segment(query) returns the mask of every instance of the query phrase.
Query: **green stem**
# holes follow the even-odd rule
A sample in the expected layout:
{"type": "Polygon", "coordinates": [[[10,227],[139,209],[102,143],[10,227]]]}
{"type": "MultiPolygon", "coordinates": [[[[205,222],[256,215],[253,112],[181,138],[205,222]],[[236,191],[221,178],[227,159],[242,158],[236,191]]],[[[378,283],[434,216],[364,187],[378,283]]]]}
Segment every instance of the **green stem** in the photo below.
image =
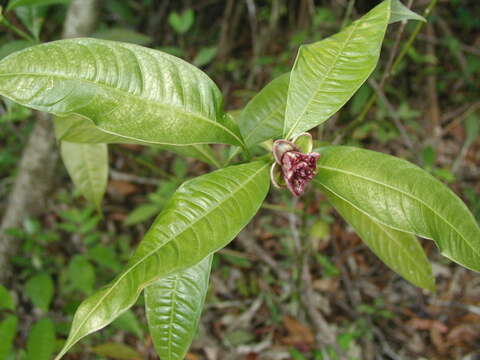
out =
{"type": "Polygon", "coordinates": [[[18,28],[9,22],[5,17],[6,16],[0,16],[0,24],[4,25],[6,28],[12,31],[19,36],[24,39],[28,41],[35,42],[35,39],[22,30],[18,28]]]}
{"type": "MultiPolygon", "coordinates": [[[[392,66],[391,73],[392,76],[396,74],[397,68],[411,47],[414,41],[425,24],[425,22],[419,21],[417,25],[409,38],[403,47],[400,53],[394,62],[392,66]]],[[[439,0],[431,0],[424,12],[423,15],[428,21],[428,17],[439,0]]]]}
{"type": "Polygon", "coordinates": [[[355,1],[356,0],[350,0],[348,4],[344,18],[342,22],[341,29],[342,29],[347,26],[347,25],[349,21],[354,7],[355,1]]]}

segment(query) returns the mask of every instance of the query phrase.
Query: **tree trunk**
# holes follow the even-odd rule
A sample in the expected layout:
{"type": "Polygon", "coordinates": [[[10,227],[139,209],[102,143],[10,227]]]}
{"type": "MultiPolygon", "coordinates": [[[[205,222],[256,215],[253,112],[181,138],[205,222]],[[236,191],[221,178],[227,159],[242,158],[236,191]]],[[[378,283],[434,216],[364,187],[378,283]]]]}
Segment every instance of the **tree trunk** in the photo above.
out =
{"type": "MultiPolygon", "coordinates": [[[[36,122],[22,155],[17,176],[8,200],[0,228],[0,283],[5,283],[10,277],[11,273],[10,258],[16,254],[20,245],[20,239],[8,235],[8,229],[19,227],[27,216],[37,216],[45,212],[47,196],[53,181],[53,175],[58,156],[53,126],[50,115],[38,111],[35,116],[36,122]]],[[[63,30],[63,38],[70,38],[88,36],[93,30],[98,16],[98,0],[73,0],[69,7],[63,30]]]]}

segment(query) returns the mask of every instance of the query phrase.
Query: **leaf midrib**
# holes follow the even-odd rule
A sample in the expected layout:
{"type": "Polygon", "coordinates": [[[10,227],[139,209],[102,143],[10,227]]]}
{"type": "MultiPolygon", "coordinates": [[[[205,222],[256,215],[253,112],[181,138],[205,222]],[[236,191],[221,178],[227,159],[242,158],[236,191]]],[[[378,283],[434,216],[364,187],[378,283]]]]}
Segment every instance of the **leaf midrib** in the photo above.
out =
{"type": "MultiPolygon", "coordinates": [[[[400,189],[387,184],[377,180],[364,176],[348,171],[328,166],[323,165],[319,165],[318,168],[327,170],[336,171],[348,175],[362,179],[385,187],[398,192],[422,204],[430,210],[439,218],[445,222],[450,228],[456,232],[459,236],[472,250],[475,254],[480,255],[479,251],[475,249],[475,248],[451,223],[440,214],[434,210],[431,206],[419,198],[400,189]]],[[[323,182],[321,186],[325,186],[323,182]]],[[[423,234],[419,235],[427,237],[423,234]]],[[[404,230],[398,229],[400,231],[404,230]]]]}
{"type": "Polygon", "coordinates": [[[169,109],[170,108],[184,115],[189,116],[193,116],[201,120],[211,124],[220,128],[231,135],[231,136],[237,140],[239,145],[244,144],[242,140],[233,132],[229,129],[223,125],[216,121],[214,121],[198,113],[194,112],[189,112],[184,109],[174,106],[167,104],[162,103],[152,99],[143,97],[129,92],[122,89],[110,86],[104,83],[92,81],[87,79],[79,78],[69,78],[69,77],[56,74],[40,73],[28,73],[8,73],[0,74],[0,77],[30,76],[35,77],[51,77],[63,80],[83,82],[106,88],[137,99],[146,102],[151,103],[157,106],[169,109]]]}
{"type": "MultiPolygon", "coordinates": [[[[379,227],[381,231],[388,234],[387,229],[391,229],[396,231],[405,233],[406,234],[415,235],[414,233],[406,231],[401,230],[383,223],[380,221],[374,218],[369,214],[362,209],[352,203],[336,192],[331,188],[326,185],[319,180],[314,180],[315,184],[316,183],[330,192],[336,197],[343,201],[348,205],[355,209],[359,212],[363,214],[372,221],[375,225],[380,225],[379,227]]],[[[411,259],[416,260],[410,256],[410,253],[407,252],[407,256],[411,259]]],[[[393,239],[398,245],[398,243],[395,239],[388,235],[387,236],[393,239]]],[[[428,272],[424,272],[424,274],[429,274],[428,272]]],[[[412,262],[416,265],[415,261],[412,262]]]]}
{"type": "MultiPolygon", "coordinates": [[[[248,178],[247,178],[243,184],[233,191],[228,194],[223,200],[224,201],[219,202],[211,209],[188,226],[181,230],[176,234],[172,236],[148,253],[134,264],[122,274],[119,277],[112,286],[110,286],[103,296],[99,299],[96,305],[92,308],[78,327],[76,332],[70,337],[75,340],[75,337],[86,322],[90,317],[97,309],[103,301],[123,279],[126,276],[145,260],[159,251],[162,247],[166,245],[175,238],[179,237],[180,235],[200,221],[212,212],[216,210],[219,206],[227,201],[233,197],[238,191],[242,189],[254,178],[269,165],[266,163],[253,174],[248,178]]],[[[73,345],[72,343],[69,348],[73,345]]]]}
{"type": "MultiPolygon", "coordinates": [[[[307,110],[308,107],[312,104],[313,100],[316,96],[331,73],[336,66],[341,54],[342,54],[345,49],[347,45],[350,41],[356,29],[360,23],[360,21],[358,21],[353,24],[351,31],[348,35],[341,48],[336,55],[332,65],[330,67],[312,95],[309,100],[289,131],[285,138],[289,138],[297,127],[301,119],[307,110]]],[[[288,107],[288,99],[287,101],[287,109],[288,107]]],[[[285,120],[285,125],[288,123],[285,120]]],[[[285,126],[283,131],[285,132],[285,126]]],[[[288,111],[285,112],[288,113],[288,111]]]]}
{"type": "MultiPolygon", "coordinates": [[[[279,110],[279,107],[275,107],[275,108],[264,117],[263,117],[261,121],[257,122],[254,127],[250,130],[248,134],[245,138],[245,143],[254,133],[256,129],[262,125],[268,120],[272,119],[277,112],[281,114],[281,107],[279,110]]],[[[285,112],[285,111],[286,110],[282,111],[285,112]]]]}
{"type": "MultiPolygon", "coordinates": [[[[396,239],[388,230],[390,229],[396,231],[404,233],[404,234],[413,235],[413,234],[407,232],[401,231],[383,224],[378,221],[372,217],[365,211],[357,207],[345,199],[335,192],[329,187],[318,181],[318,184],[323,187],[328,191],[332,193],[332,195],[336,197],[341,201],[345,202],[347,206],[349,206],[354,209],[363,214],[369,219],[370,219],[373,224],[378,227],[378,229],[394,242],[401,245],[401,242],[396,239]]],[[[430,275],[429,272],[418,265],[416,259],[412,256],[410,252],[404,251],[406,255],[412,262],[416,268],[420,270],[424,275],[430,275]]]]}
{"type": "Polygon", "coordinates": [[[178,272],[175,276],[174,285],[172,289],[172,293],[170,301],[171,302],[171,306],[170,310],[168,328],[168,352],[167,350],[169,360],[172,358],[172,345],[173,329],[174,317],[176,308],[177,288],[181,277],[179,273],[178,272]]]}

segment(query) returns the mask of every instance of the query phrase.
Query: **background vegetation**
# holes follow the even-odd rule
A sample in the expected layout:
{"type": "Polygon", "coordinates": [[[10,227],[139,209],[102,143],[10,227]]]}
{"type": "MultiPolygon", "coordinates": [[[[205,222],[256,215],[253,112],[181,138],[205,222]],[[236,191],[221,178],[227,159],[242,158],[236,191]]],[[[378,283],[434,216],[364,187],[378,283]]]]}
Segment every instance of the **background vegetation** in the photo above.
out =
{"type": "MultiPolygon", "coordinates": [[[[287,192],[271,191],[262,211],[228,248],[216,254],[210,289],[197,338],[188,356],[188,360],[207,359],[472,359],[480,357],[480,276],[440,257],[431,242],[424,241],[437,281],[437,293],[432,294],[413,287],[385,267],[326,203],[320,194],[295,200],[287,192]],[[338,348],[325,347],[326,339],[335,335],[338,348]]],[[[56,166],[54,179],[48,180],[47,205],[7,233],[21,245],[10,259],[13,272],[0,288],[0,359],[49,359],[65,338],[73,313],[82,299],[113,277],[176,187],[185,180],[208,171],[208,165],[170,153],[135,145],[109,146],[111,175],[102,215],[76,194],[63,166],[53,158],[50,162],[56,166]]],[[[403,157],[426,168],[460,195],[480,220],[480,98],[480,3],[473,0],[416,0],[412,8],[420,14],[429,6],[433,9],[427,25],[420,29],[418,22],[390,26],[380,63],[373,77],[336,116],[313,134],[323,141],[362,146],[403,157]],[[402,62],[393,61],[399,53],[404,55],[402,62]]],[[[377,1],[345,0],[318,1],[310,0],[104,0],[98,6],[98,21],[92,36],[141,44],[171,53],[199,66],[218,83],[233,111],[240,109],[266,82],[290,69],[299,44],[326,38],[375,5],[377,1]]],[[[65,359],[157,359],[146,330],[141,298],[138,305],[104,330],[85,339],[65,359]]],[[[5,13],[0,25],[0,58],[23,47],[60,38],[69,6],[68,1],[42,1],[50,5],[21,7],[5,13]]],[[[5,213],[22,154],[36,121],[32,111],[4,100],[0,112],[0,216],[5,213]]]]}

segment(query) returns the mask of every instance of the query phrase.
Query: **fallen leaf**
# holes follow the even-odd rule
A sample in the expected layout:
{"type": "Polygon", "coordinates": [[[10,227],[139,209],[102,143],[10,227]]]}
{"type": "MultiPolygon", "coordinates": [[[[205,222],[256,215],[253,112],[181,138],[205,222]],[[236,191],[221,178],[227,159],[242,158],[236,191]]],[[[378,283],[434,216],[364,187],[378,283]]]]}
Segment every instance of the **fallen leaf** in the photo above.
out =
{"type": "Polygon", "coordinates": [[[407,326],[409,326],[415,329],[422,330],[430,330],[433,328],[437,329],[440,333],[444,333],[448,331],[448,327],[446,326],[441,322],[437,320],[418,318],[413,318],[407,322],[407,326]]]}
{"type": "Polygon", "coordinates": [[[449,345],[461,346],[462,344],[469,343],[473,343],[480,338],[480,328],[478,325],[466,324],[462,324],[452,328],[448,334],[447,338],[449,345]]]}
{"type": "Polygon", "coordinates": [[[288,316],[284,316],[283,323],[288,332],[288,336],[282,338],[281,341],[283,344],[293,346],[300,350],[305,351],[309,351],[314,343],[314,336],[310,328],[300,322],[292,317],[288,316]]]}
{"type": "Polygon", "coordinates": [[[126,181],[122,180],[110,180],[108,187],[109,192],[111,191],[124,196],[127,196],[131,194],[135,193],[139,191],[138,187],[126,181]]]}

